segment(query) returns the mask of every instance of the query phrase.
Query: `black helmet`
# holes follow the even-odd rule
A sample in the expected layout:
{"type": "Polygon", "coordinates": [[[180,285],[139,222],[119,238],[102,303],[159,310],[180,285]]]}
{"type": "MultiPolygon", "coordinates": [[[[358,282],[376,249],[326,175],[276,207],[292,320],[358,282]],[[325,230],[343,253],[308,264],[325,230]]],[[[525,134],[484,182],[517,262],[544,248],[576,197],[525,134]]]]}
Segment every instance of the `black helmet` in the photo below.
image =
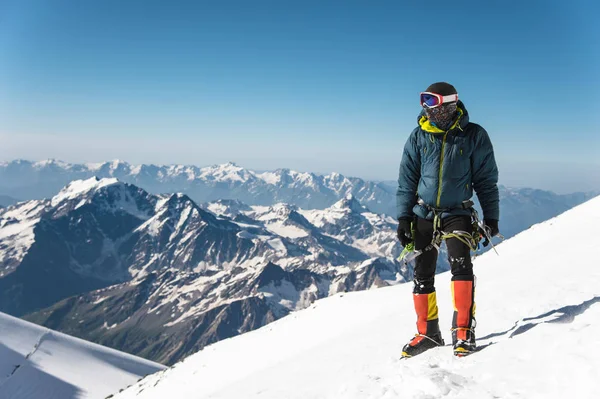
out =
{"type": "Polygon", "coordinates": [[[430,85],[425,91],[428,92],[442,95],[443,96],[454,94],[458,94],[457,91],[454,86],[448,83],[444,82],[438,82],[430,85]]]}

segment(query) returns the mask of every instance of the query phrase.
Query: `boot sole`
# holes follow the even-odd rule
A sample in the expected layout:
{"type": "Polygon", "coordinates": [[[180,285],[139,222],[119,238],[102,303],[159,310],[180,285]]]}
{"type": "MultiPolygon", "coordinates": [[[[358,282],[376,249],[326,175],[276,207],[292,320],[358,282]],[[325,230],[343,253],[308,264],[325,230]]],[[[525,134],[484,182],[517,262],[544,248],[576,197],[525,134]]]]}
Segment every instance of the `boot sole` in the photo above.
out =
{"type": "Polygon", "coordinates": [[[469,355],[475,352],[477,350],[468,350],[464,348],[458,348],[454,349],[454,355],[458,357],[464,357],[469,355]]]}
{"type": "Polygon", "coordinates": [[[441,344],[440,344],[434,347],[429,348],[425,350],[424,351],[414,355],[411,355],[404,351],[401,352],[401,359],[405,359],[412,358],[412,357],[420,355],[432,349],[434,349],[438,347],[442,347],[446,345],[442,339],[441,344]]]}

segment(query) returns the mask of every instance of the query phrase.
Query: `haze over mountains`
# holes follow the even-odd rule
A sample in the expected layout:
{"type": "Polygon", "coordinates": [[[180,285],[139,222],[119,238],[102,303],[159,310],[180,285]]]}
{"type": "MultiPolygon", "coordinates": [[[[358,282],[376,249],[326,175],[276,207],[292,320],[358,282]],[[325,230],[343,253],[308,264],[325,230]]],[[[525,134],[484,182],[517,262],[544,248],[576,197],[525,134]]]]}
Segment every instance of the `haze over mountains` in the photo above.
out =
{"type": "MultiPolygon", "coordinates": [[[[395,182],[375,182],[333,173],[325,175],[282,169],[264,172],[256,172],[231,163],[200,168],[188,165],[159,166],[150,164],[134,165],[121,161],[99,163],[73,164],[55,160],[35,162],[18,160],[10,162],[0,162],[0,194],[24,200],[50,198],[71,181],[93,177],[115,177],[121,181],[133,184],[153,194],[181,192],[187,195],[198,204],[223,199],[235,199],[250,205],[272,205],[283,202],[305,209],[324,209],[350,194],[373,212],[396,216],[395,182]]],[[[559,214],[595,196],[599,192],[558,195],[551,192],[529,188],[517,189],[501,186],[501,228],[505,236],[509,237],[537,223],[559,214]]]]}
{"type": "Polygon", "coordinates": [[[355,178],[348,178],[336,173],[325,176],[285,169],[260,173],[243,168],[231,163],[200,168],[195,166],[183,165],[160,166],[154,165],[132,165],[126,162],[114,161],[97,164],[72,164],[53,160],[33,162],[19,160],[17,161],[0,163],[0,193],[23,199],[38,199],[50,197],[71,181],[95,176],[100,177],[115,177],[124,182],[134,184],[152,193],[166,193],[183,192],[199,203],[223,199],[237,199],[251,205],[270,205],[281,202],[293,204],[306,209],[315,209],[328,207],[348,194],[352,194],[363,204],[369,207],[376,205],[372,210],[379,213],[395,204],[383,202],[392,198],[384,193],[390,189],[384,185],[355,178]]]}
{"type": "Polygon", "coordinates": [[[11,197],[4,195],[0,195],[0,208],[8,206],[18,202],[19,201],[11,197]]]}

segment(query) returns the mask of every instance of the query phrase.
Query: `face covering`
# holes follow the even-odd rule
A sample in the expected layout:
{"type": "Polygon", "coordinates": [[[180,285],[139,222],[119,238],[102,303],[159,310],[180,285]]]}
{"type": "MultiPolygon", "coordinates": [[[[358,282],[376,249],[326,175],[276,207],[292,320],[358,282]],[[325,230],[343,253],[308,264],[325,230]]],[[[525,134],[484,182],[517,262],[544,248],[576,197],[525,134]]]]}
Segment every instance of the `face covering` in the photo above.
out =
{"type": "Polygon", "coordinates": [[[429,108],[425,107],[425,112],[430,122],[440,129],[445,131],[445,130],[449,129],[455,120],[457,115],[457,102],[449,103],[433,108],[429,108]]]}

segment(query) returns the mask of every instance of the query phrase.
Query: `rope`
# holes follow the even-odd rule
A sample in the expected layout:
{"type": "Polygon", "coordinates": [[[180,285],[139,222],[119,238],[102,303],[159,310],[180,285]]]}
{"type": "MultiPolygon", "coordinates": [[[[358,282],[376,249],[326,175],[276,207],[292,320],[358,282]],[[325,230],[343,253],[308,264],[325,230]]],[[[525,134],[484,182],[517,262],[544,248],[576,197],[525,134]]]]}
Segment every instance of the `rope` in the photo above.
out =
{"type": "MultiPolygon", "coordinates": [[[[448,212],[451,209],[439,209],[431,207],[423,203],[426,207],[434,213],[433,226],[433,235],[431,243],[421,250],[415,250],[414,244],[414,240],[406,246],[398,258],[398,261],[403,261],[405,264],[415,259],[423,253],[433,249],[439,250],[441,243],[445,240],[453,238],[457,239],[468,247],[472,252],[476,252],[479,247],[479,242],[482,238],[479,229],[480,222],[477,211],[473,207],[473,202],[467,201],[468,207],[463,205],[463,209],[470,209],[472,221],[473,229],[472,233],[460,230],[456,230],[451,232],[444,232],[442,229],[442,220],[441,216],[444,212],[448,212]]],[[[413,238],[414,236],[414,224],[413,226],[413,238]]]]}
{"type": "Polygon", "coordinates": [[[422,334],[415,334],[415,337],[413,337],[414,340],[414,338],[418,337],[422,337],[426,338],[436,344],[436,345],[440,346],[440,342],[436,341],[432,338],[426,335],[422,334]]]}

